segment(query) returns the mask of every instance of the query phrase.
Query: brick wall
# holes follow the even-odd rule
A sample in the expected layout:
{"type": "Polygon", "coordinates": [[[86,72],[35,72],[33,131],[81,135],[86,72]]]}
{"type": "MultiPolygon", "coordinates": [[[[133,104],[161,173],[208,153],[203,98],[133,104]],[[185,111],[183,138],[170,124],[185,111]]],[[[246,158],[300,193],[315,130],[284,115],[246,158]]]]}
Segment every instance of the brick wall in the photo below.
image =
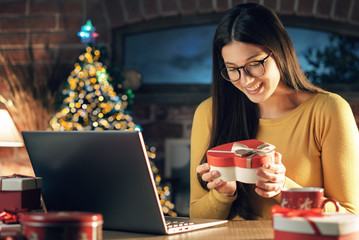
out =
{"type": "MultiPolygon", "coordinates": [[[[78,56],[77,52],[82,46],[76,34],[87,19],[91,19],[100,34],[97,42],[106,45],[111,51],[111,30],[136,23],[177,16],[183,17],[213,13],[221,14],[233,5],[243,2],[260,2],[276,10],[282,17],[294,16],[294,19],[304,16],[311,20],[313,18],[318,21],[311,21],[311,26],[317,24],[319,20],[325,20],[333,26],[340,24],[351,34],[359,34],[351,31],[354,29],[358,30],[359,22],[359,2],[352,0],[341,0],[340,2],[333,0],[259,0],[255,1],[217,0],[126,0],[59,0],[55,1],[37,0],[1,0],[0,5],[0,48],[12,55],[17,62],[25,63],[28,57],[26,50],[31,43],[35,49],[35,59],[39,61],[53,61],[60,56],[62,61],[72,62],[78,56]],[[51,54],[44,57],[44,51],[46,46],[51,54]]],[[[333,27],[334,32],[341,30],[333,27]]]]}
{"type": "Polygon", "coordinates": [[[190,138],[193,115],[197,105],[195,104],[191,105],[187,104],[159,104],[137,104],[139,105],[134,105],[133,112],[134,121],[141,126],[146,143],[157,148],[157,162],[158,160],[160,165],[164,158],[164,150],[165,144],[164,140],[167,138],[190,138]]]}
{"type": "Polygon", "coordinates": [[[1,49],[12,56],[17,63],[25,63],[29,60],[27,49],[31,43],[34,49],[34,57],[36,61],[54,61],[57,56],[63,52],[62,61],[73,61],[76,56],[73,50],[82,47],[76,34],[83,22],[83,5],[82,1],[39,1],[17,0],[11,1],[0,1],[0,43],[1,49]],[[45,48],[48,44],[50,54],[45,55],[45,48]]]}
{"type": "MultiPolygon", "coordinates": [[[[223,0],[59,0],[55,1],[41,0],[0,0],[0,50],[13,58],[15,64],[23,65],[30,62],[29,50],[30,45],[33,49],[34,59],[38,68],[37,72],[41,74],[42,65],[59,61],[72,66],[83,46],[76,34],[87,20],[91,19],[100,35],[96,43],[106,46],[109,53],[111,53],[112,41],[112,30],[116,28],[127,27],[138,23],[177,17],[177,18],[203,15],[216,16],[221,15],[229,8],[241,2],[259,2],[276,10],[286,23],[290,25],[307,26],[349,34],[359,35],[359,2],[354,0],[259,0],[255,1],[223,0]]],[[[193,115],[197,102],[193,104],[140,104],[134,107],[133,115],[136,122],[143,127],[145,139],[157,148],[159,165],[163,162],[164,152],[164,138],[189,138],[193,115]]],[[[0,148],[0,158],[3,159],[2,164],[10,164],[5,159],[21,159],[12,167],[0,167],[0,174],[9,174],[6,170],[1,173],[1,169],[9,169],[10,173],[30,166],[27,160],[21,161],[26,155],[25,149],[0,148]]],[[[353,101],[351,105],[358,121],[359,117],[359,103],[353,101]]],[[[0,81],[0,92],[7,93],[4,85],[0,81]]],[[[0,65],[0,77],[2,74],[2,69],[0,65]]],[[[69,70],[65,66],[64,71],[69,70]]]]}

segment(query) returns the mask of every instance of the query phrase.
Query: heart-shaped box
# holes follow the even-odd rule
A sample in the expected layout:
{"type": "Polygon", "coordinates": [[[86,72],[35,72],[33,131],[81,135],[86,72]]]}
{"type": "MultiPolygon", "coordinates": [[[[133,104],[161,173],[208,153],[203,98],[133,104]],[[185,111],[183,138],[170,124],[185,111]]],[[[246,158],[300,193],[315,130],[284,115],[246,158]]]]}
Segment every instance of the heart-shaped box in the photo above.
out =
{"type": "Polygon", "coordinates": [[[236,181],[253,184],[260,179],[256,174],[257,169],[262,167],[266,163],[273,163],[274,161],[275,146],[253,139],[247,140],[229,143],[217,146],[208,150],[207,153],[207,161],[211,167],[211,171],[216,170],[220,173],[220,177],[224,182],[232,181],[236,181]]]}

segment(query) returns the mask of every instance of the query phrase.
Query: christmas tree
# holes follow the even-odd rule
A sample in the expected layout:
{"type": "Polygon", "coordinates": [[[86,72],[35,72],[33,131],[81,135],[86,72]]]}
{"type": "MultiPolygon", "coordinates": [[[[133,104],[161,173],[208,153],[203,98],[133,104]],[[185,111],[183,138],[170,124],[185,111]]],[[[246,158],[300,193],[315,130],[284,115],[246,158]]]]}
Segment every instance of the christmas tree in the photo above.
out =
{"type": "Polygon", "coordinates": [[[110,82],[110,78],[105,66],[99,60],[101,55],[100,51],[87,44],[85,53],[81,54],[79,58],[79,62],[75,63],[75,67],[67,81],[68,85],[62,92],[65,97],[61,111],[56,114],[49,122],[53,130],[140,130],[133,122],[132,117],[124,112],[127,107],[127,95],[122,95],[122,99],[118,96],[110,82]]]}
{"type": "MultiPolygon", "coordinates": [[[[122,93],[117,93],[111,83],[111,79],[106,67],[101,61],[101,51],[97,49],[94,44],[94,40],[98,36],[89,19],[78,34],[85,45],[85,51],[79,56],[78,61],[74,64],[74,68],[67,80],[67,87],[62,91],[64,98],[60,111],[51,118],[49,123],[52,130],[58,131],[79,130],[134,130],[141,131],[140,127],[134,123],[130,111],[127,110],[128,104],[134,97],[133,93],[130,90],[122,93]]],[[[158,169],[152,160],[156,157],[155,148],[146,146],[160,199],[163,212],[169,215],[174,216],[178,215],[173,211],[174,207],[170,200],[171,197],[169,187],[161,183],[161,177],[158,169]]]]}

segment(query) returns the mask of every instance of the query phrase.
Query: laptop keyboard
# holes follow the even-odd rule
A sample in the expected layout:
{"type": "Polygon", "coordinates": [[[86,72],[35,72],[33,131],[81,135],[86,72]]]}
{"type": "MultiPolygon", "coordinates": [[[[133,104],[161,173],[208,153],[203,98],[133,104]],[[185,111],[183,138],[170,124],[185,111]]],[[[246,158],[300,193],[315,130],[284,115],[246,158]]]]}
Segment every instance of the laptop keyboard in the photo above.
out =
{"type": "Polygon", "coordinates": [[[190,221],[186,221],[181,219],[182,220],[166,220],[166,224],[168,228],[181,227],[189,226],[194,224],[194,223],[190,221]]]}
{"type": "Polygon", "coordinates": [[[194,218],[178,217],[171,217],[167,216],[165,217],[166,227],[167,233],[170,234],[189,231],[206,227],[214,226],[220,224],[225,223],[228,221],[226,220],[222,220],[222,221],[211,219],[198,219],[194,218]]]}

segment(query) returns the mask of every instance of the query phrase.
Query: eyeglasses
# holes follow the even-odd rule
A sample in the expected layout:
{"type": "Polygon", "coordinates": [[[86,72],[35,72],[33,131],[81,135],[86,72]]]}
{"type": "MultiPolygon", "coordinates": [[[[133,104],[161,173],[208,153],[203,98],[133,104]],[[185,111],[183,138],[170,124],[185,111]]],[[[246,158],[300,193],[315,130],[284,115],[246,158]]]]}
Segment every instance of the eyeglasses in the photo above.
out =
{"type": "Polygon", "coordinates": [[[257,77],[262,76],[265,72],[265,68],[264,63],[272,54],[271,52],[269,55],[262,60],[258,61],[254,61],[246,63],[244,66],[238,67],[225,67],[221,69],[221,74],[224,79],[231,82],[235,82],[238,81],[241,77],[240,69],[243,69],[246,73],[247,74],[252,77],[257,77]]]}

